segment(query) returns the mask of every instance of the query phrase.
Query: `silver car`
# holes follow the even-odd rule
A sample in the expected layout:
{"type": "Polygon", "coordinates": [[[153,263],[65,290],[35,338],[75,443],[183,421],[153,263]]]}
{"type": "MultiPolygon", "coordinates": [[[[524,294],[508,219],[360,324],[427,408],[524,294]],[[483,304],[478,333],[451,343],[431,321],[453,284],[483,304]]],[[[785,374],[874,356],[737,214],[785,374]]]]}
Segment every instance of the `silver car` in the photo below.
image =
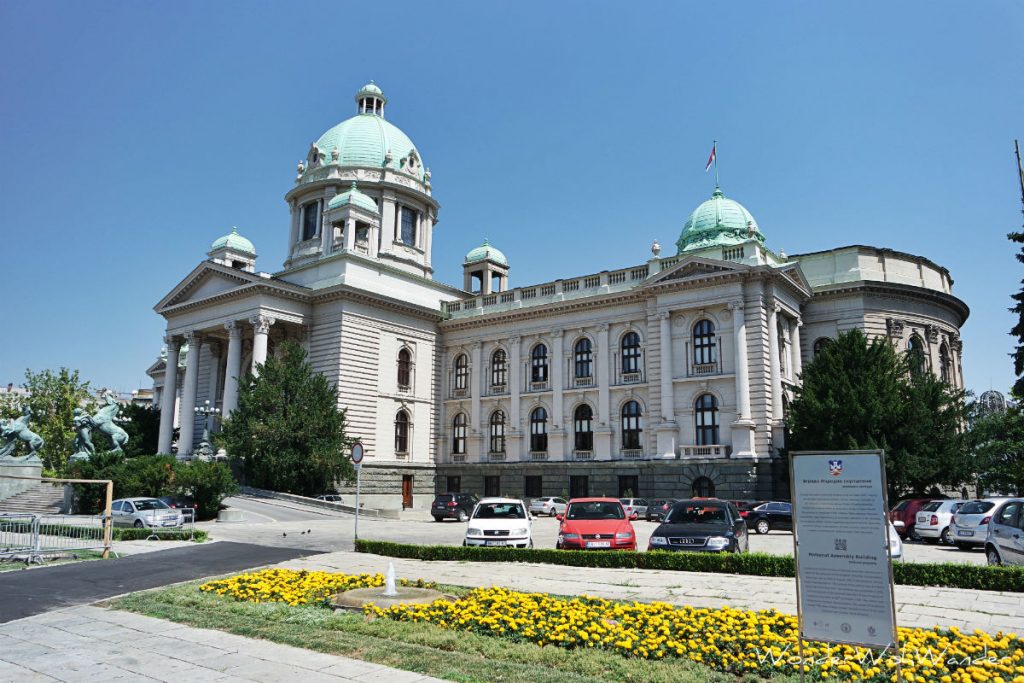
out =
{"type": "Polygon", "coordinates": [[[568,503],[565,499],[557,497],[542,497],[531,500],[529,507],[529,512],[535,516],[546,515],[554,517],[557,514],[564,514],[568,503]]]}
{"type": "Polygon", "coordinates": [[[919,536],[927,543],[933,543],[940,542],[947,545],[953,543],[951,527],[953,517],[967,501],[959,500],[935,500],[924,505],[916,514],[914,529],[919,536]]]}
{"type": "Polygon", "coordinates": [[[965,550],[983,546],[986,540],[988,524],[995,509],[998,505],[1008,500],[1007,498],[988,498],[988,499],[968,501],[953,515],[950,534],[952,540],[958,549],[965,550]]]}
{"type": "Polygon", "coordinates": [[[140,497],[114,500],[112,504],[112,521],[115,526],[128,526],[138,528],[150,527],[155,528],[182,527],[184,519],[180,510],[170,507],[159,499],[140,497]]]}
{"type": "Polygon", "coordinates": [[[645,518],[648,505],[648,500],[639,498],[619,498],[628,519],[634,519],[645,518]]]}
{"type": "Polygon", "coordinates": [[[1024,565],[1024,499],[1011,499],[1001,504],[995,511],[989,524],[985,546],[986,558],[989,565],[1024,565]]]}

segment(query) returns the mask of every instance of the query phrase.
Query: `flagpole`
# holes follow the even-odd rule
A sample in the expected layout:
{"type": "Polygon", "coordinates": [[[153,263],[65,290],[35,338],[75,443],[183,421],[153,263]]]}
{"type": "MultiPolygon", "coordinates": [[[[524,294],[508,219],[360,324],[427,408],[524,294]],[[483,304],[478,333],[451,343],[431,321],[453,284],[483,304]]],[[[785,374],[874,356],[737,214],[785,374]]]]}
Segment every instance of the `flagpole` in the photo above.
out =
{"type": "Polygon", "coordinates": [[[716,188],[720,187],[719,186],[719,176],[718,165],[717,144],[717,140],[713,140],[713,148],[715,155],[714,161],[715,167],[716,177],[715,175],[716,181],[716,188]]]}

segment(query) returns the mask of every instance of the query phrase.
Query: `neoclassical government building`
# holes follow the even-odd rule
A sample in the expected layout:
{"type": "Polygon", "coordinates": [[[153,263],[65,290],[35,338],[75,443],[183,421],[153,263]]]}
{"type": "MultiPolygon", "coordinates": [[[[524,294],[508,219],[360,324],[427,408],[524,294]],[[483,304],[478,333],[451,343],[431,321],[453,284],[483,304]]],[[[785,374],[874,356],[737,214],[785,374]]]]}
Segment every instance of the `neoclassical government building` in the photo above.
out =
{"type": "Polygon", "coordinates": [[[671,256],[654,242],[647,262],[608,271],[597,264],[586,274],[560,274],[546,282],[512,286],[512,265],[499,248],[501,236],[465,253],[461,287],[434,281],[432,239],[440,215],[430,172],[410,138],[385,117],[386,96],[372,81],[356,93],[356,112],[312,142],[285,197],[290,210],[287,259],[276,273],[259,271],[255,246],[235,230],[213,242],[205,258],[154,307],[166,320],[165,353],[149,370],[161,411],[160,452],[171,452],[176,428],[179,456],[197,447],[205,419],[193,409],[208,405],[228,415],[237,405],[239,376],[257,369],[284,339],[296,340],[307,349],[312,366],[334,383],[352,435],[361,438],[367,453],[363,480],[369,506],[427,505],[435,491],[468,491],[483,495],[636,495],[644,497],[706,495],[740,499],[786,496],[786,465],[780,457],[787,406],[804,364],[834,336],[853,327],[919,354],[933,372],[962,388],[960,329],[970,311],[953,293],[949,271],[921,256],[861,244],[796,255],[772,251],[751,212],[717,188],[688,215],[671,256]]]}

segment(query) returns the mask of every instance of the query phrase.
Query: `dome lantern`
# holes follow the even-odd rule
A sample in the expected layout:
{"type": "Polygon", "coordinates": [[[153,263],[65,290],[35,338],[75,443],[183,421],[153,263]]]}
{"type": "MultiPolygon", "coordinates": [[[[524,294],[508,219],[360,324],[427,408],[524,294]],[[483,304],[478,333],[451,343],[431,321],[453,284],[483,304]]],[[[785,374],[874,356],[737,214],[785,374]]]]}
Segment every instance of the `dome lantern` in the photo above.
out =
{"type": "Polygon", "coordinates": [[[464,273],[464,290],[471,292],[487,295],[497,292],[505,292],[508,287],[508,280],[509,266],[506,256],[498,249],[490,245],[486,237],[482,245],[471,250],[467,253],[463,263],[464,273]]]}
{"type": "Polygon", "coordinates": [[[358,91],[355,97],[357,104],[357,114],[370,114],[382,117],[384,116],[384,109],[387,99],[380,88],[371,80],[358,91]]]}
{"type": "Polygon", "coordinates": [[[254,272],[257,254],[253,243],[238,232],[237,227],[233,227],[231,232],[219,238],[212,243],[208,255],[211,260],[222,265],[247,272],[254,272]]]}

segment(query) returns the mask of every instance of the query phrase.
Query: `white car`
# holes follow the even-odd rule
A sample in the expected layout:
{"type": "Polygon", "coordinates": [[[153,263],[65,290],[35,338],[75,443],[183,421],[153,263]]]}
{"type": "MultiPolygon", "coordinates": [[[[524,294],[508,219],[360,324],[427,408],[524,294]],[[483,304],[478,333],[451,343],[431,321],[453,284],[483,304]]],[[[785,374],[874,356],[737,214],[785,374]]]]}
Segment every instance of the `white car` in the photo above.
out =
{"type": "Polygon", "coordinates": [[[935,500],[923,506],[916,514],[914,528],[918,535],[927,543],[933,543],[940,542],[945,545],[952,544],[953,540],[951,534],[952,516],[968,501],[960,500],[935,500]]]}
{"type": "Polygon", "coordinates": [[[472,546],[532,548],[532,518],[522,500],[503,498],[484,498],[477,503],[468,522],[464,545],[472,546]]]}
{"type": "Polygon", "coordinates": [[[888,544],[890,557],[894,561],[902,561],[904,552],[903,543],[893,523],[889,520],[888,525],[888,544]]]}
{"type": "Polygon", "coordinates": [[[965,550],[982,547],[985,543],[988,531],[988,525],[995,510],[1001,503],[1006,502],[1010,498],[988,498],[986,499],[968,501],[953,516],[950,533],[951,539],[958,549],[965,550]]]}
{"type": "Polygon", "coordinates": [[[529,507],[529,513],[536,515],[547,515],[553,517],[557,514],[564,514],[569,501],[559,497],[543,497],[531,500],[529,507]]]}
{"type": "Polygon", "coordinates": [[[159,499],[139,497],[136,498],[119,499],[112,502],[112,522],[114,526],[129,526],[137,528],[152,527],[183,527],[184,520],[181,509],[172,508],[159,499]]]}

